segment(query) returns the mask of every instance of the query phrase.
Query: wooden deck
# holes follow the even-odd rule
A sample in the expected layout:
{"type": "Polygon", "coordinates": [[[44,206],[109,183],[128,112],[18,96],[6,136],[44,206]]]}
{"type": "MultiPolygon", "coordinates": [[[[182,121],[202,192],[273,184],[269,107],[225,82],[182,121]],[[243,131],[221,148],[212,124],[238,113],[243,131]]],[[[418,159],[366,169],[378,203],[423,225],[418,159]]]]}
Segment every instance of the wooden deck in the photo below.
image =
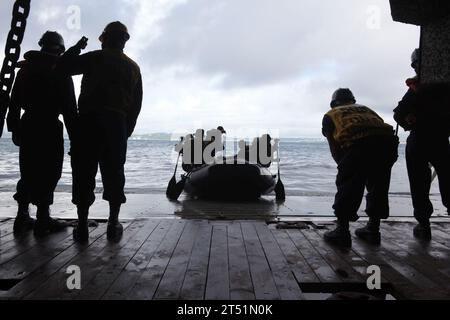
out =
{"type": "Polygon", "coordinates": [[[100,223],[98,227],[91,228],[89,245],[80,245],[73,242],[70,228],[64,232],[38,241],[31,233],[16,239],[12,232],[13,219],[0,222],[0,299],[121,299],[254,300],[295,300],[317,298],[317,293],[329,293],[339,291],[362,291],[366,289],[367,267],[376,264],[381,268],[383,293],[390,293],[397,299],[450,299],[450,223],[433,223],[433,241],[424,245],[412,237],[413,223],[393,222],[383,224],[383,244],[379,247],[373,247],[354,238],[352,250],[342,250],[328,246],[322,239],[322,233],[333,226],[328,223],[308,222],[307,229],[277,229],[275,224],[268,225],[263,221],[222,221],[167,219],[150,219],[125,222],[124,238],[118,243],[111,243],[106,240],[106,224],[100,223]],[[68,277],[67,268],[73,265],[81,267],[82,290],[68,290],[66,283],[68,277]]]}

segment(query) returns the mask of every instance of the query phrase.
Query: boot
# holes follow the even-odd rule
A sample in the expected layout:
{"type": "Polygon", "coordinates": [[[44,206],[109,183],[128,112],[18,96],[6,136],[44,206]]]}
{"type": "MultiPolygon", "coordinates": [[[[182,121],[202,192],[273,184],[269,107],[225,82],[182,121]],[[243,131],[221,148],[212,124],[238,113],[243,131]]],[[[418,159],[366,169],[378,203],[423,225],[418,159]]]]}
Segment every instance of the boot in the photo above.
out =
{"type": "Polygon", "coordinates": [[[88,220],[89,208],[79,207],[77,208],[78,218],[78,222],[77,226],[73,229],[73,239],[77,242],[81,243],[88,242],[89,238],[88,220]]]}
{"type": "Polygon", "coordinates": [[[329,243],[333,245],[334,245],[347,248],[351,247],[352,243],[351,236],[349,229],[349,222],[347,221],[338,220],[336,229],[331,231],[329,231],[324,234],[324,240],[329,243]]]}
{"type": "Polygon", "coordinates": [[[67,227],[67,223],[64,221],[60,221],[50,218],[50,211],[48,206],[39,206],[37,212],[37,220],[34,227],[34,235],[37,237],[44,237],[53,233],[61,232],[63,230],[67,227]]]}
{"type": "Polygon", "coordinates": [[[121,238],[123,234],[123,227],[121,223],[119,222],[118,218],[120,211],[121,205],[119,204],[114,204],[110,203],[110,216],[108,221],[107,232],[107,236],[108,240],[113,241],[119,241],[121,238]]]}
{"type": "Polygon", "coordinates": [[[123,226],[120,222],[116,221],[117,222],[108,222],[107,231],[107,239],[111,241],[118,241],[122,238],[123,232],[123,226]]]}
{"type": "Polygon", "coordinates": [[[379,245],[381,242],[380,223],[380,219],[370,218],[369,221],[365,227],[356,230],[355,233],[357,237],[371,244],[375,245],[379,245]]]}
{"type": "Polygon", "coordinates": [[[432,239],[431,228],[430,223],[429,221],[425,221],[423,222],[419,222],[419,224],[413,229],[413,233],[414,237],[420,240],[429,241],[432,239]]]}
{"type": "Polygon", "coordinates": [[[14,222],[13,230],[15,234],[19,234],[24,233],[33,229],[35,223],[35,219],[31,218],[29,212],[29,204],[19,203],[19,207],[18,209],[17,216],[14,222]]]}

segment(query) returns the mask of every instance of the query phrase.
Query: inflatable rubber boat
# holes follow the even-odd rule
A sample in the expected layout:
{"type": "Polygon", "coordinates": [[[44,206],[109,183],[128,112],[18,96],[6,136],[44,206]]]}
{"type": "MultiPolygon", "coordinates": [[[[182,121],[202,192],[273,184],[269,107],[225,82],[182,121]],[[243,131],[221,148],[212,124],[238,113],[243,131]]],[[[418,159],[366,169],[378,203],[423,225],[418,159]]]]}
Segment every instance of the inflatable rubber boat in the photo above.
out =
{"type": "Polygon", "coordinates": [[[190,196],[196,198],[223,200],[250,200],[257,199],[263,195],[266,195],[274,191],[277,182],[276,175],[272,175],[268,169],[257,164],[251,164],[247,162],[243,164],[217,164],[205,165],[194,169],[183,177],[185,180],[184,191],[190,196]]]}

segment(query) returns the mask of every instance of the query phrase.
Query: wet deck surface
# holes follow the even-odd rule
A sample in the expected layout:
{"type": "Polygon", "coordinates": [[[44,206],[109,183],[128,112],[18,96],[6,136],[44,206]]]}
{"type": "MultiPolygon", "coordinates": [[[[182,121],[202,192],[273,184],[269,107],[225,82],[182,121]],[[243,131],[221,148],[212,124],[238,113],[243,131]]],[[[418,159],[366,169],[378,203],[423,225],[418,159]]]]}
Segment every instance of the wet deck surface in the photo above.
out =
{"type": "MultiPolygon", "coordinates": [[[[222,202],[202,200],[193,200],[183,196],[176,202],[168,201],[164,191],[160,193],[144,194],[127,194],[127,203],[121,210],[121,218],[126,219],[157,218],[167,218],[172,217],[210,219],[224,218],[231,219],[252,219],[256,220],[276,218],[313,217],[334,217],[332,206],[334,199],[334,193],[327,196],[302,196],[288,195],[285,202],[281,204],[276,202],[274,196],[267,196],[255,201],[239,202],[222,202]]],[[[56,193],[55,194],[55,202],[51,208],[53,216],[65,219],[73,219],[77,218],[76,206],[71,205],[72,193],[56,193]]],[[[391,217],[412,217],[411,199],[409,195],[390,195],[390,207],[391,217]]],[[[13,197],[14,193],[0,192],[0,219],[15,217],[17,212],[17,204],[13,197]]],[[[97,219],[107,219],[109,211],[109,204],[104,201],[96,201],[90,211],[90,217],[97,219]]],[[[446,208],[442,204],[440,194],[429,197],[435,209],[433,217],[448,217],[446,208]]],[[[366,217],[364,200],[358,213],[362,217],[366,217]]],[[[31,215],[35,214],[36,208],[31,205],[31,215]]],[[[101,199],[103,195],[97,194],[97,199],[101,199]]]]}
{"type": "Polygon", "coordinates": [[[383,224],[383,244],[379,247],[370,246],[354,238],[352,250],[342,250],[329,246],[322,241],[323,232],[332,227],[331,223],[313,221],[308,223],[307,229],[277,229],[275,224],[268,224],[263,221],[218,221],[178,219],[145,219],[126,222],[124,236],[118,244],[106,241],[106,225],[102,223],[91,229],[89,245],[80,245],[73,242],[70,228],[66,231],[38,241],[31,233],[18,238],[12,234],[12,219],[0,221],[0,299],[7,299],[238,299],[282,299],[291,300],[323,297],[311,293],[339,291],[360,291],[366,289],[367,267],[371,265],[380,265],[382,277],[382,288],[398,299],[450,299],[450,222],[433,223],[433,241],[427,244],[416,241],[412,235],[413,222],[392,222],[383,224]],[[67,287],[67,268],[73,265],[80,266],[82,289],[70,291],[67,287]]]}

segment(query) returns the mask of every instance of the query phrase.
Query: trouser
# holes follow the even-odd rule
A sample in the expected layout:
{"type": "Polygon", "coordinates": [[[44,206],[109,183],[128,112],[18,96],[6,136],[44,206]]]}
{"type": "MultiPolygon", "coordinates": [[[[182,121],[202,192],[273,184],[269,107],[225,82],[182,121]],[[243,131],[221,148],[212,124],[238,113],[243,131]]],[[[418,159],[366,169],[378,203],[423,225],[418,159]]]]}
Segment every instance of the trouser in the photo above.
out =
{"type": "Polygon", "coordinates": [[[443,205],[449,210],[450,206],[450,148],[448,136],[444,134],[439,136],[431,136],[412,132],[407,141],[406,154],[407,166],[415,218],[420,222],[428,222],[433,212],[433,206],[429,197],[432,175],[429,163],[435,168],[438,178],[443,205]]]}
{"type": "Polygon", "coordinates": [[[25,114],[22,118],[20,136],[21,142],[19,154],[20,170],[21,177],[17,185],[17,192],[14,196],[14,199],[21,204],[32,204],[38,206],[50,206],[54,200],[54,192],[58,182],[61,177],[64,155],[63,125],[58,119],[43,119],[31,117],[25,114]]]}
{"type": "Polygon", "coordinates": [[[398,137],[374,137],[365,139],[343,151],[338,162],[338,173],[336,179],[337,191],[333,208],[338,219],[344,221],[357,221],[359,218],[357,213],[362,201],[366,187],[368,192],[366,198],[366,212],[369,217],[380,219],[387,219],[389,216],[389,203],[388,196],[390,184],[392,166],[398,159],[398,137]]]}
{"type": "Polygon", "coordinates": [[[94,203],[95,197],[96,177],[99,165],[101,173],[103,185],[103,199],[114,204],[121,204],[126,202],[124,191],[125,180],[124,167],[126,161],[127,143],[127,126],[125,117],[119,114],[112,112],[105,112],[97,114],[92,114],[80,115],[78,135],[72,146],[73,196],[73,203],[79,207],[88,208],[94,203]]]}

